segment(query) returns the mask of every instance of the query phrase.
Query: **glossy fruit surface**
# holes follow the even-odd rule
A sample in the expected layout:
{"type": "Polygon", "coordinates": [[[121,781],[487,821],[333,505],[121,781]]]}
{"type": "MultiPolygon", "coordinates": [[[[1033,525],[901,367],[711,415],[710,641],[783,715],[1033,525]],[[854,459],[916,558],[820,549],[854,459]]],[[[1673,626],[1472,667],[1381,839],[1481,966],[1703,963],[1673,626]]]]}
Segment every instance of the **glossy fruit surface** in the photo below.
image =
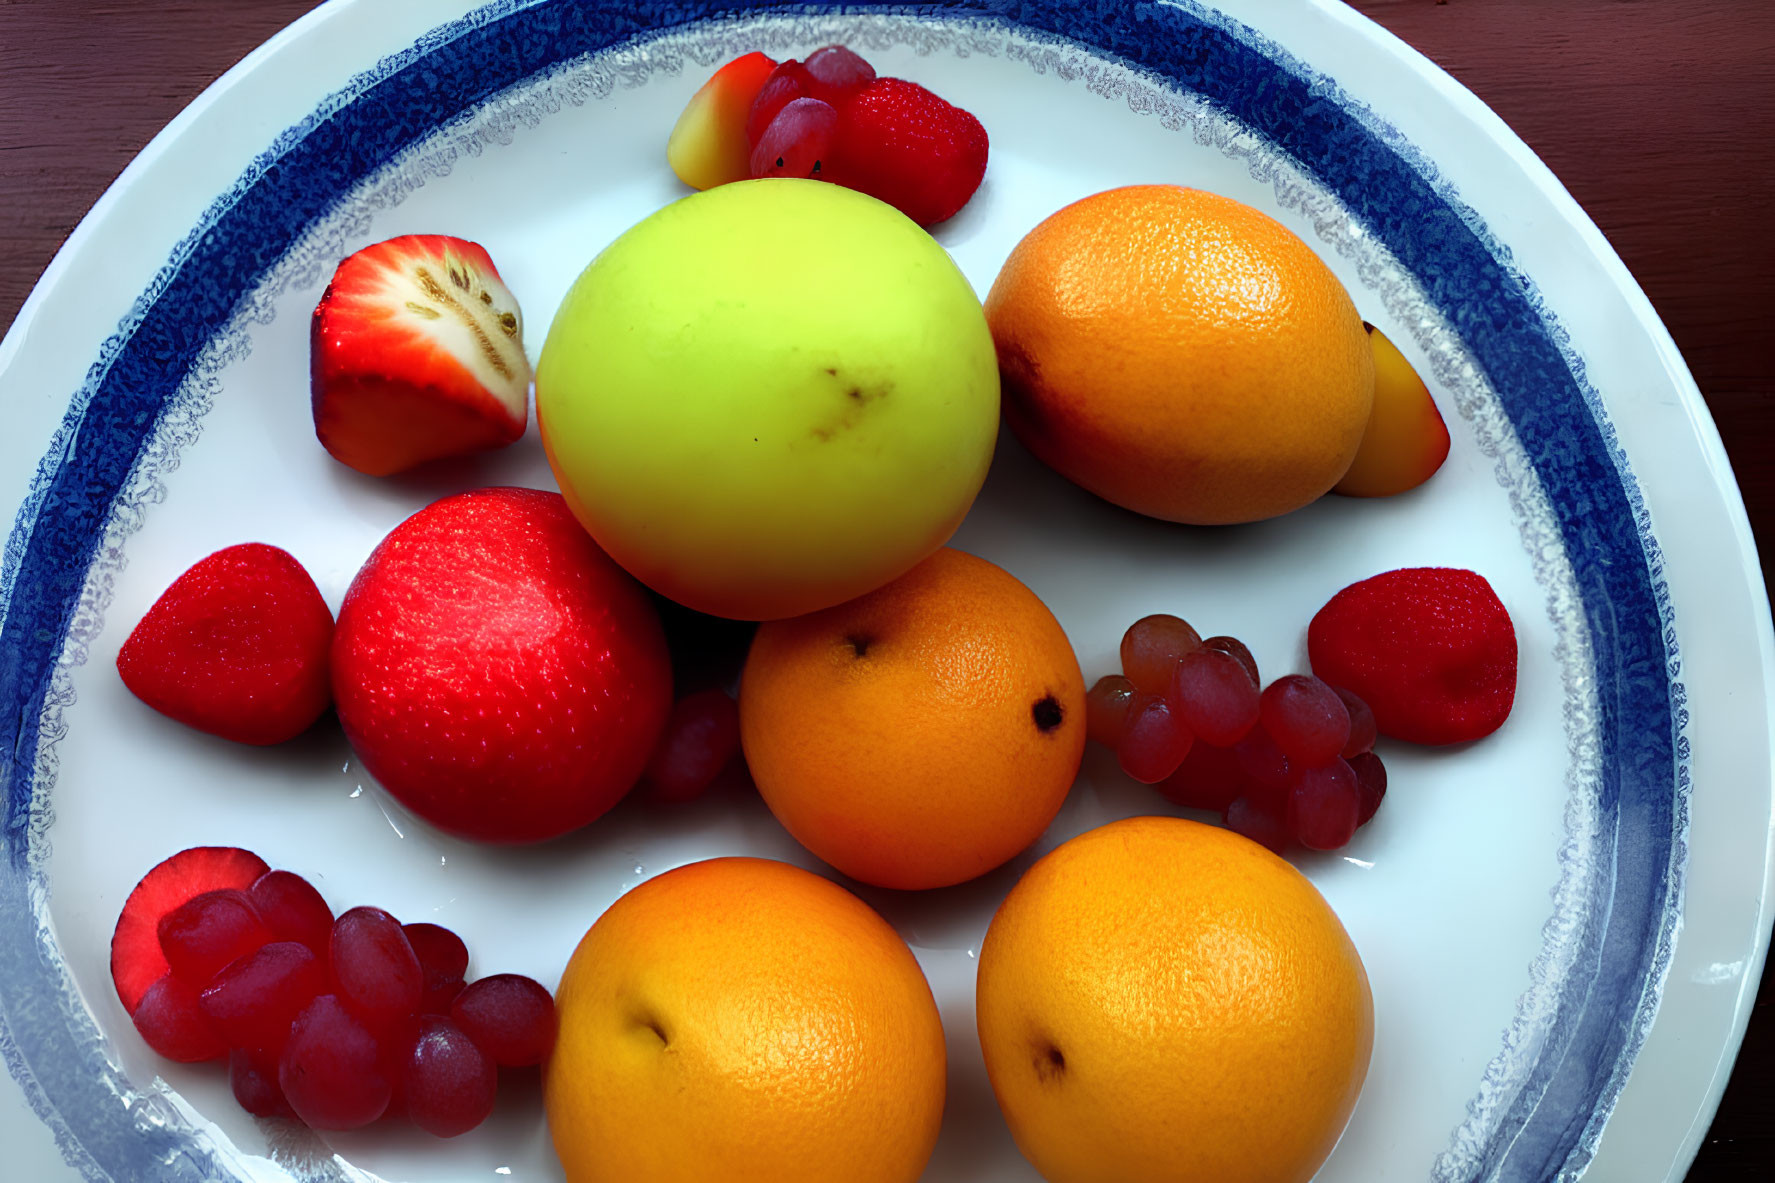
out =
{"type": "Polygon", "coordinates": [[[1167,520],[1204,524],[1254,521],[1294,510],[1330,490],[1350,466],[1368,421],[1373,395],[1373,357],[1359,316],[1342,284],[1306,243],[1268,215],[1227,197],[1166,184],[1110,189],[1067,206],[1038,225],[1013,249],[985,301],[1003,375],[1007,421],[1032,452],[1068,478],[1117,505],[1167,520]]]}
{"type": "Polygon", "coordinates": [[[1083,751],[1086,719],[1082,676],[1066,634],[1039,598],[1013,576],[983,559],[946,547],[891,584],[855,600],[808,616],[761,625],[748,656],[740,693],[741,736],[748,764],[764,800],[797,841],[847,875],[880,886],[917,890],[961,882],[998,866],[1035,840],[1054,817],[1074,780],[1083,751]]]}
{"type": "Polygon", "coordinates": [[[947,541],[974,499],[992,456],[998,424],[997,370],[983,314],[967,280],[930,236],[889,206],[841,187],[808,180],[767,179],[720,186],[669,205],[617,238],[576,280],[552,324],[537,371],[538,415],[551,466],[574,512],[612,558],[656,591],[699,612],[744,619],[782,618],[824,608],[872,590],[909,569],[947,541]]]}
{"type": "Polygon", "coordinates": [[[786,864],[750,858],[723,858],[684,866],[643,882],[612,905],[593,925],[569,961],[558,992],[560,1034],[545,1073],[545,1095],[553,1144],[572,1183],[702,1183],[714,1179],[744,1183],[911,1183],[919,1178],[935,1142],[945,1098],[945,1048],[938,1012],[918,964],[900,936],[862,902],[833,883],[786,864]]]}
{"type": "Polygon", "coordinates": [[[753,101],[778,63],[760,52],[744,54],[721,67],[692,97],[670,132],[666,152],[668,163],[680,180],[694,188],[705,189],[747,178],[749,148],[745,136],[746,121],[753,101]]]}
{"type": "Polygon", "coordinates": [[[1369,985],[1359,956],[1335,914],[1309,882],[1289,864],[1230,831],[1181,819],[1146,817],[1114,822],[1064,843],[1032,867],[1000,906],[981,948],[977,996],[978,1029],[989,1078],[1019,1147],[1050,1183],[1114,1180],[1130,1183],[1306,1183],[1329,1153],[1354,1107],[1368,1068],[1374,1022],[1369,985]]]}
{"type": "Polygon", "coordinates": [[[189,848],[168,857],[145,874],[130,893],[120,911],[111,942],[110,965],[114,984],[125,1010],[133,1013],[148,987],[171,971],[159,939],[160,920],[192,899],[209,891],[250,888],[268,869],[264,861],[250,851],[234,847],[205,846],[189,848]]]}
{"type": "Polygon", "coordinates": [[[1375,400],[1356,458],[1333,490],[1341,495],[1373,497],[1394,495],[1416,487],[1433,476],[1447,458],[1451,441],[1446,425],[1425,384],[1393,342],[1379,330],[1367,326],[1375,364],[1375,400]]]}
{"type": "Polygon", "coordinates": [[[557,836],[602,816],[637,780],[672,705],[669,662],[656,611],[641,590],[597,548],[555,493],[505,488],[464,493],[436,502],[396,527],[373,552],[345,595],[332,653],[334,689],[340,722],[368,771],[415,813],[452,834],[492,842],[530,842],[557,836]]]}

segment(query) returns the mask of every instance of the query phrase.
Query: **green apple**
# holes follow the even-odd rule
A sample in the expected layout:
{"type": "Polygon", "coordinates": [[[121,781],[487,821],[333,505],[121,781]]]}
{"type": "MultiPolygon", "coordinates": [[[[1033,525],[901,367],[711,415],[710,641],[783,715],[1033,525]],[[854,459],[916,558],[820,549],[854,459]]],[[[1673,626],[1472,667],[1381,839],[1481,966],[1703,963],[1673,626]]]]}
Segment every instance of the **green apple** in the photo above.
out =
{"type": "Polygon", "coordinates": [[[538,423],[555,477],[575,514],[605,551],[649,587],[695,610],[738,619],[775,619],[817,610],[866,593],[904,573],[947,541],[973,502],[990,464],[998,424],[999,390],[994,348],[978,298],[951,259],[925,231],[889,205],[832,183],[778,178],[727,184],[678,200],[624,233],[581,273],[553,319],[536,373],[538,423]]]}

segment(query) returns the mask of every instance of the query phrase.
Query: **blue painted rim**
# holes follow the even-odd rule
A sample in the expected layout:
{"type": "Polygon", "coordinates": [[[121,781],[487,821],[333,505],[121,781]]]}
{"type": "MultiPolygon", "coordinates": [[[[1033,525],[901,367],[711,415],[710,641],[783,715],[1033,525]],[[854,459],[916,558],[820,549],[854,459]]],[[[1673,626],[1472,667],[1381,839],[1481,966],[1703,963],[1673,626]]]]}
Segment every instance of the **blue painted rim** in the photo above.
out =
{"type": "MultiPolygon", "coordinates": [[[[1563,335],[1527,279],[1400,138],[1286,53],[1224,18],[1180,7],[1036,0],[962,0],[956,3],[780,5],[785,14],[884,12],[1003,23],[1075,42],[1166,84],[1201,96],[1274,144],[1334,193],[1417,280],[1489,377],[1552,504],[1600,664],[1602,865],[1614,867],[1608,906],[1585,919],[1579,964],[1561,990],[1551,1041],[1493,1137],[1459,1165],[1459,1177],[1543,1181],[1581,1171],[1650,1021],[1676,926],[1687,785],[1675,641],[1656,542],[1596,395],[1562,347],[1563,335]]],[[[450,119],[540,72],[656,31],[753,11],[752,5],[692,1],[621,6],[504,0],[442,29],[359,79],[274,143],[231,193],[215,203],[107,344],[86,379],[7,542],[0,661],[0,1050],[71,1162],[92,1178],[135,1177],[152,1162],[163,1178],[222,1178],[172,1131],[144,1135],[106,1086],[89,1019],[54,1000],[66,981],[40,943],[32,896],[30,806],[52,676],[109,514],[186,372],[269,268],[353,187],[450,119]]]]}

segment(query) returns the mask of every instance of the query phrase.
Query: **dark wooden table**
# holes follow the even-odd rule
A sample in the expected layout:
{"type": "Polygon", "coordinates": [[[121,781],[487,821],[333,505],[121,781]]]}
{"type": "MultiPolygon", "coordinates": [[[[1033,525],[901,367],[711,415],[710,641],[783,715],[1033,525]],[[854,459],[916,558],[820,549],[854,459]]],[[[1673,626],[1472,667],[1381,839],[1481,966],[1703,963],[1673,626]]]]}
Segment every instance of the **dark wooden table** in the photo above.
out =
{"type": "MultiPolygon", "coordinates": [[[[1775,105],[1775,2],[1761,0],[1358,0],[1355,5],[1441,65],[1491,105],[1551,167],[1612,242],[1669,327],[1712,411],[1733,461],[1768,572],[1775,557],[1775,468],[1766,461],[1775,442],[1775,242],[1768,199],[1775,194],[1775,147],[1767,126],[1775,105]]],[[[313,0],[0,0],[0,325],[8,324],[58,246],[130,158],[191,99],[245,53],[315,5],[313,0]]],[[[1730,1086],[1689,1181],[1766,1180],[1775,1161],[1775,991],[1767,977],[1730,1086]]]]}

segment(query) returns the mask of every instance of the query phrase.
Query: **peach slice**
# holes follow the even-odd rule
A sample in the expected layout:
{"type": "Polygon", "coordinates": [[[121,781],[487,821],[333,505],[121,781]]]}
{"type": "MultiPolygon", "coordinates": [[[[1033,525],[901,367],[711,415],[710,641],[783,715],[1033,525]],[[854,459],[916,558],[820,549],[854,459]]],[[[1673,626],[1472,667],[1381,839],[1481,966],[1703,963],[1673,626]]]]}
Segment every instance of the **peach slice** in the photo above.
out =
{"type": "Polygon", "coordinates": [[[751,104],[778,63],[760,52],[751,52],[725,64],[693,95],[675,124],[667,143],[667,160],[676,175],[687,184],[700,190],[749,178],[749,145],[745,130],[751,104]]]}
{"type": "Polygon", "coordinates": [[[1451,436],[1427,387],[1404,356],[1382,332],[1365,322],[1375,362],[1375,395],[1370,417],[1354,461],[1333,491],[1347,496],[1370,497],[1390,496],[1419,486],[1437,471],[1448,455],[1451,436]]]}

